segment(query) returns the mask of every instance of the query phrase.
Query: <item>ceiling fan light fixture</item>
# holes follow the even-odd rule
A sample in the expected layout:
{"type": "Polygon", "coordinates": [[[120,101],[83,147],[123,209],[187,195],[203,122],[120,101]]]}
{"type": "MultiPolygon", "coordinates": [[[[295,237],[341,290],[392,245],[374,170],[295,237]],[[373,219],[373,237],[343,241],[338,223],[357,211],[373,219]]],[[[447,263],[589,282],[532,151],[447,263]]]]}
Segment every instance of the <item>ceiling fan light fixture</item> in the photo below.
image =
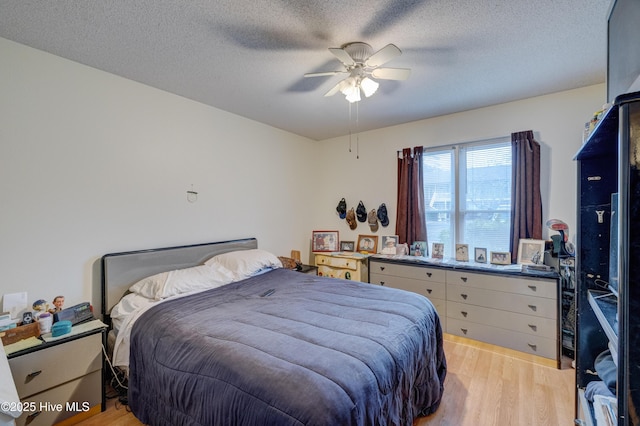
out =
{"type": "Polygon", "coordinates": [[[346,100],[350,102],[351,103],[358,102],[361,100],[360,91],[359,87],[355,86],[354,86],[352,91],[350,93],[346,94],[346,100]]]}
{"type": "Polygon", "coordinates": [[[366,97],[369,97],[374,94],[377,90],[379,86],[379,83],[367,77],[366,77],[361,81],[360,86],[366,97]]]}

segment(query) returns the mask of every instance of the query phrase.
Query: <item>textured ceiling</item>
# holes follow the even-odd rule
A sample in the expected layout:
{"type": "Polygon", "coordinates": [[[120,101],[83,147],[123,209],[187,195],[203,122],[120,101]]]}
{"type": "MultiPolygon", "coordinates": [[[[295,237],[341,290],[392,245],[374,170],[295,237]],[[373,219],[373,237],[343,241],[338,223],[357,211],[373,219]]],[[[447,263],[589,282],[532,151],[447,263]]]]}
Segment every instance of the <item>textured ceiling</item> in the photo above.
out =
{"type": "Polygon", "coordinates": [[[317,140],[348,134],[350,129],[363,131],[604,82],[606,67],[606,21],[610,0],[313,0],[106,0],[100,1],[78,0],[0,0],[0,36],[5,38],[210,105],[285,130],[317,140]],[[384,66],[412,68],[411,76],[405,81],[380,80],[379,92],[359,103],[357,129],[355,122],[355,109],[350,123],[348,102],[339,94],[332,97],[322,96],[344,76],[302,78],[305,73],[340,69],[340,63],[327,49],[356,41],[368,42],[375,51],[392,42],[404,53],[384,66]]]}

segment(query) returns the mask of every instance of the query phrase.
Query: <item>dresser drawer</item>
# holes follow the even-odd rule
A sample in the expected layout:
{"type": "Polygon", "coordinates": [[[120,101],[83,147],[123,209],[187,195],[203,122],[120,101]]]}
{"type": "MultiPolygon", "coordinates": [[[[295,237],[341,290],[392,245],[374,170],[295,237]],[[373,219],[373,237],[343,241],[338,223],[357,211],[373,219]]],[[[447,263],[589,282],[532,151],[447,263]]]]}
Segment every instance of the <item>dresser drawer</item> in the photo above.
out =
{"type": "Polygon", "coordinates": [[[447,284],[446,300],[466,304],[473,305],[536,316],[555,320],[557,317],[557,300],[512,293],[507,293],[479,288],[463,286],[459,285],[447,284]]]}
{"type": "Polygon", "coordinates": [[[101,371],[95,371],[87,375],[22,400],[25,405],[26,409],[16,421],[17,426],[27,425],[32,426],[49,426],[68,418],[87,411],[92,407],[101,404],[101,391],[102,384],[101,371]],[[58,408],[57,404],[61,404],[62,409],[58,408]]]}
{"type": "Polygon", "coordinates": [[[553,319],[545,318],[483,307],[449,301],[446,308],[447,316],[454,319],[488,325],[489,326],[507,329],[526,334],[535,335],[552,339],[555,339],[557,335],[557,321],[553,319]]]}
{"type": "Polygon", "coordinates": [[[421,280],[440,282],[445,282],[445,271],[441,269],[415,266],[377,262],[373,258],[370,261],[370,274],[378,274],[409,278],[421,280]]]}
{"type": "Polygon", "coordinates": [[[476,287],[491,290],[528,295],[553,299],[557,299],[557,280],[541,279],[518,277],[512,277],[484,274],[470,273],[462,271],[446,271],[446,280],[447,284],[457,284],[472,287],[476,287]]]}
{"type": "Polygon", "coordinates": [[[316,266],[320,267],[323,265],[336,268],[341,268],[353,270],[357,270],[360,262],[357,260],[351,258],[330,256],[326,255],[321,255],[315,254],[316,266]]]}
{"type": "Polygon", "coordinates": [[[445,284],[442,282],[433,282],[408,278],[370,273],[370,283],[401,289],[417,293],[425,296],[429,298],[445,299],[446,295],[445,284]]]}
{"type": "Polygon", "coordinates": [[[557,359],[558,354],[558,344],[557,340],[513,331],[467,321],[462,321],[448,316],[446,324],[447,333],[480,341],[547,358],[557,359]]]}
{"type": "Polygon", "coordinates": [[[102,370],[102,334],[98,333],[44,349],[32,352],[25,355],[9,359],[9,363],[18,394],[21,399],[31,396],[44,390],[75,379],[91,372],[102,370]]]}
{"type": "Polygon", "coordinates": [[[342,268],[338,268],[325,265],[318,266],[317,275],[320,276],[350,280],[358,281],[362,281],[361,274],[359,270],[348,269],[342,268]]]}

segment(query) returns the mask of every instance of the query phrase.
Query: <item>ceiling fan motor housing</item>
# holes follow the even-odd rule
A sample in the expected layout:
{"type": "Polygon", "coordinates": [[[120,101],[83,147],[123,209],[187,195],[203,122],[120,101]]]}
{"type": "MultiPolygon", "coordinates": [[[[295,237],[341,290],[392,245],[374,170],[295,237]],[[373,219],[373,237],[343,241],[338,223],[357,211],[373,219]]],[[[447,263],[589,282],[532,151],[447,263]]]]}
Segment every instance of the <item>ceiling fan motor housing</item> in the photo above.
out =
{"type": "Polygon", "coordinates": [[[373,49],[369,44],[362,42],[353,42],[342,45],[342,49],[346,51],[356,63],[363,64],[373,53],[373,49]]]}

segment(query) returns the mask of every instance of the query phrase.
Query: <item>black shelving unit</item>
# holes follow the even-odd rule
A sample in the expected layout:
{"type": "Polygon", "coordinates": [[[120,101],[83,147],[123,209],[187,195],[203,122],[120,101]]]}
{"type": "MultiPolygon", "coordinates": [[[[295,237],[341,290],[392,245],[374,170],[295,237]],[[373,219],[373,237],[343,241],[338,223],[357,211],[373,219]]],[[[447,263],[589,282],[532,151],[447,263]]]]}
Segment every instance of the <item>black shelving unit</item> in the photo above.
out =
{"type": "Polygon", "coordinates": [[[585,397],[585,391],[590,381],[599,380],[594,364],[597,356],[609,349],[617,369],[617,383],[615,389],[617,417],[617,425],[640,425],[640,92],[619,96],[612,107],[599,122],[576,156],[578,164],[578,211],[576,265],[576,346],[576,424],[597,425],[595,413],[601,410],[585,397]],[[612,286],[616,274],[618,284],[612,286]]]}

